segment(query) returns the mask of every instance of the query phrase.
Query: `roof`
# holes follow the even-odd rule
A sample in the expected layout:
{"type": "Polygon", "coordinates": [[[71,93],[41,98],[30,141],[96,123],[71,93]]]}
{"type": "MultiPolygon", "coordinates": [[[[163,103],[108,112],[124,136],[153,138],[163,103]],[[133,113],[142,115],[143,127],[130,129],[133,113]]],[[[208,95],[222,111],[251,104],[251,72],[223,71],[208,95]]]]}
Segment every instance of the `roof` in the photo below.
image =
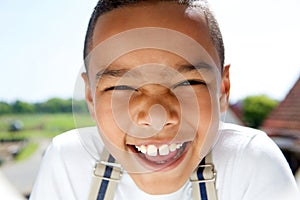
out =
{"type": "Polygon", "coordinates": [[[286,97],[270,114],[264,122],[262,126],[262,129],[267,132],[270,136],[282,136],[287,137],[296,138],[300,140],[300,76],[294,85],[291,89],[286,97]]]}
{"type": "Polygon", "coordinates": [[[232,106],[230,105],[227,110],[225,114],[223,116],[224,118],[224,122],[236,124],[240,125],[244,125],[243,121],[241,119],[234,110],[232,106]]]}

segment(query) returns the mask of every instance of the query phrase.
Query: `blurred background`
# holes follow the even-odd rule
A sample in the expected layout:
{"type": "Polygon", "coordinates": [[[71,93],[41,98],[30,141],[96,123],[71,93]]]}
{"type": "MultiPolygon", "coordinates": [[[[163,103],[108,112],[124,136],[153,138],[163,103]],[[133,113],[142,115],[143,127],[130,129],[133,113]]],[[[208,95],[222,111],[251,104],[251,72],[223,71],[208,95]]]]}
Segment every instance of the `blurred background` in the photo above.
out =
{"type": "MultiPolygon", "coordinates": [[[[79,100],[74,105],[77,114],[74,121],[72,111],[72,99],[77,78],[83,63],[82,57],[84,37],[90,15],[97,0],[47,0],[43,1],[33,0],[22,1],[12,0],[0,0],[0,45],[1,67],[0,81],[0,195],[9,193],[12,199],[24,199],[29,196],[44,151],[54,136],[75,127],[93,125],[87,113],[84,102],[79,100]]],[[[300,63],[298,58],[300,42],[300,11],[300,0],[254,0],[250,1],[226,0],[209,0],[220,26],[224,39],[226,54],[226,63],[231,65],[231,105],[226,115],[226,121],[244,125],[264,130],[280,147],[289,163],[295,176],[299,181],[300,145],[300,63]]]]}

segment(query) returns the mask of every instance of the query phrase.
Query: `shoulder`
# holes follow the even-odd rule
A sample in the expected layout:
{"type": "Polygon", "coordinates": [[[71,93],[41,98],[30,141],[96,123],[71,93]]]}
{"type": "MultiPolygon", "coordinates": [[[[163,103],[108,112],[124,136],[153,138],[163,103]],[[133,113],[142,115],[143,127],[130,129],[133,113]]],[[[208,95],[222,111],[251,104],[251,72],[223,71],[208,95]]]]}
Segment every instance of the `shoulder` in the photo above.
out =
{"type": "Polygon", "coordinates": [[[103,146],[103,144],[101,140],[96,127],[84,127],[86,128],[81,128],[70,130],[54,137],[51,144],[49,148],[62,154],[73,154],[85,152],[95,159],[98,159],[99,152],[102,152],[103,146]]]}
{"type": "Polygon", "coordinates": [[[250,128],[232,124],[223,124],[220,130],[220,134],[217,142],[214,148],[213,152],[218,156],[227,156],[227,159],[235,159],[236,164],[239,163],[239,164],[247,162],[249,164],[254,162],[252,161],[260,162],[260,164],[264,164],[268,163],[276,162],[279,164],[283,163],[286,168],[286,162],[280,150],[276,144],[262,131],[250,128]]]}
{"type": "Polygon", "coordinates": [[[97,128],[95,127],[86,127],[82,128],[79,128],[70,130],[62,133],[54,137],[53,140],[54,143],[62,145],[68,143],[68,141],[71,142],[73,142],[79,139],[79,137],[83,136],[84,135],[89,135],[89,137],[93,135],[97,132],[97,128]]]}
{"type": "Polygon", "coordinates": [[[91,181],[93,168],[98,157],[97,151],[102,151],[103,146],[96,127],[89,127],[87,128],[83,128],[71,130],[54,137],[43,158],[37,178],[32,193],[32,199],[87,199],[87,195],[89,190],[89,186],[91,181]],[[50,194],[45,197],[45,193],[50,194]]]}
{"type": "Polygon", "coordinates": [[[265,132],[255,129],[241,126],[232,124],[228,124],[224,123],[220,130],[220,135],[216,145],[216,148],[223,151],[226,150],[233,152],[236,152],[236,155],[241,155],[249,159],[266,157],[270,157],[270,159],[275,159],[276,157],[283,158],[282,154],[280,150],[277,145],[273,141],[273,140],[269,138],[265,132]]]}
{"type": "MultiPolygon", "coordinates": [[[[255,160],[255,151],[266,151],[264,144],[261,148],[261,142],[268,146],[273,146],[269,149],[277,151],[276,146],[274,147],[272,142],[267,136],[264,132],[254,129],[237,125],[232,124],[222,123],[220,126],[219,135],[218,139],[212,150],[213,161],[221,174],[224,174],[224,177],[233,177],[236,173],[238,168],[242,169],[246,162],[250,162],[255,160]]],[[[267,155],[270,153],[263,153],[267,155]]]]}
{"type": "Polygon", "coordinates": [[[213,159],[215,163],[219,179],[219,186],[223,189],[223,195],[227,196],[230,199],[241,199],[242,196],[245,199],[271,199],[268,197],[275,197],[273,199],[277,199],[282,194],[292,193],[296,191],[296,186],[293,176],[285,159],[279,148],[277,146],[264,132],[254,129],[231,124],[224,124],[220,130],[220,136],[213,150],[213,159]],[[229,194],[230,190],[233,193],[229,194]],[[257,198],[259,196],[262,198],[257,198]]]}
{"type": "Polygon", "coordinates": [[[249,148],[249,145],[253,145],[258,144],[257,142],[261,141],[269,143],[273,143],[272,142],[265,133],[259,130],[242,126],[237,125],[233,124],[223,123],[220,126],[219,133],[219,137],[214,148],[215,150],[230,151],[238,151],[240,152],[241,150],[249,148]]]}

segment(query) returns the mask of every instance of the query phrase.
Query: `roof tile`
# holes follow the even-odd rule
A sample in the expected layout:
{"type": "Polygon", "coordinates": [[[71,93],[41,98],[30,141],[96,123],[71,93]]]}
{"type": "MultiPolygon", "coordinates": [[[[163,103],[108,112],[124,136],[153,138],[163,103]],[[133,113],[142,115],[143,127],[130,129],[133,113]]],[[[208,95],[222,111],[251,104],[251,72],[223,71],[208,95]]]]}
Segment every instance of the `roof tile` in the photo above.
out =
{"type": "Polygon", "coordinates": [[[264,122],[262,128],[264,130],[270,135],[284,135],[293,133],[300,134],[300,76],[286,97],[270,114],[264,122]]]}

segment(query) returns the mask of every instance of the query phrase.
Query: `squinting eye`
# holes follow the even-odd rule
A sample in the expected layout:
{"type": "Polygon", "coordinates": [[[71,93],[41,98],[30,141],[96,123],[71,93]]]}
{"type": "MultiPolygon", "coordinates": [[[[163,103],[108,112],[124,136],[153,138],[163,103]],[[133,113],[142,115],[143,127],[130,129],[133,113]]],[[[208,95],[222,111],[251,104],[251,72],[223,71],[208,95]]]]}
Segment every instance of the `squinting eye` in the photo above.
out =
{"type": "Polygon", "coordinates": [[[123,85],[119,85],[121,86],[113,86],[105,89],[104,91],[117,90],[132,90],[136,91],[138,90],[134,88],[129,86],[123,85]]]}
{"type": "Polygon", "coordinates": [[[182,82],[181,82],[175,85],[174,88],[181,86],[185,86],[198,85],[205,85],[207,84],[203,81],[199,80],[187,80],[182,82]]]}

